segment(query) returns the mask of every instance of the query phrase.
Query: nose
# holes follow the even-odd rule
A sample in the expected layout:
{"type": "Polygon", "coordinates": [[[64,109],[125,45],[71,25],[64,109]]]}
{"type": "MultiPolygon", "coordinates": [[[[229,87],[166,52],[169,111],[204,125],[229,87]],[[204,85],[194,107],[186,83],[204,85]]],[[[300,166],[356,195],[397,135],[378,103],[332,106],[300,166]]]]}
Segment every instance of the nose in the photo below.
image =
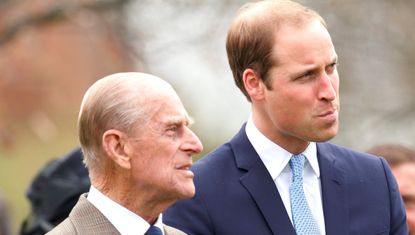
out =
{"type": "Polygon", "coordinates": [[[330,76],[325,73],[320,77],[319,81],[320,81],[318,85],[318,92],[319,99],[324,100],[326,100],[330,102],[336,99],[337,95],[338,87],[338,76],[334,75],[335,76],[330,76]]]}
{"type": "Polygon", "coordinates": [[[197,154],[203,151],[203,146],[201,142],[194,132],[190,129],[191,128],[186,127],[186,131],[184,143],[181,146],[182,150],[187,152],[190,154],[188,155],[197,154]]]}

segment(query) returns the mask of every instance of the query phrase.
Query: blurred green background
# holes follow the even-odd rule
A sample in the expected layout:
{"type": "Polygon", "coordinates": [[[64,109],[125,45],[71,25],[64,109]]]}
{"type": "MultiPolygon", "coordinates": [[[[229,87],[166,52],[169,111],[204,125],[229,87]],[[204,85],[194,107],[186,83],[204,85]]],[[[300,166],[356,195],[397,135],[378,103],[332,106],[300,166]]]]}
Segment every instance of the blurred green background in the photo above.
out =
{"type": "Polygon", "coordinates": [[[6,151],[2,150],[0,154],[4,156],[0,158],[0,187],[3,194],[7,197],[8,207],[12,222],[13,230],[16,231],[22,220],[28,214],[30,207],[25,195],[25,190],[39,169],[54,156],[58,156],[65,152],[76,144],[76,137],[73,129],[66,124],[66,125],[58,130],[62,135],[47,142],[41,140],[36,136],[31,133],[16,128],[15,137],[19,139],[18,143],[14,144],[13,150],[6,151]]]}

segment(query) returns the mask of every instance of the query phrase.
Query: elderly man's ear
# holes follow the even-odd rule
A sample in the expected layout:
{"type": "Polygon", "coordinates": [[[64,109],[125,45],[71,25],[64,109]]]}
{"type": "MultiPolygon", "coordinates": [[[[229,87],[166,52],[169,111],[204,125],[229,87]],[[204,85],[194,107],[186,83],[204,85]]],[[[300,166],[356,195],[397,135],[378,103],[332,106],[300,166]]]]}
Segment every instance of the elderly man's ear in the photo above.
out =
{"type": "Polygon", "coordinates": [[[106,131],[103,135],[102,140],[102,145],[105,152],[108,157],[116,164],[121,168],[130,169],[131,165],[130,160],[130,145],[127,141],[126,135],[122,131],[111,129],[106,131]]]}

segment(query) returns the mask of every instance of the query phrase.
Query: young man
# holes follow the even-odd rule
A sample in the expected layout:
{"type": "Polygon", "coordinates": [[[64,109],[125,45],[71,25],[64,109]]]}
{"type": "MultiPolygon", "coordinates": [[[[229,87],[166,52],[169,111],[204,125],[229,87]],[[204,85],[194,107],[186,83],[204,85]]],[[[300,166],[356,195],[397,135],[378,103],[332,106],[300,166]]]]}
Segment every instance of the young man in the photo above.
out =
{"type": "Polygon", "coordinates": [[[183,232],[163,224],[161,213],[174,202],[180,199],[191,198],[195,192],[193,180],[193,174],[189,169],[192,164],[192,155],[201,152],[202,146],[198,138],[189,128],[190,121],[188,115],[177,94],[169,84],[157,77],[148,74],[136,73],[121,73],[111,75],[99,80],[90,87],[83,98],[78,119],[80,143],[84,154],[84,161],[88,169],[91,185],[89,193],[82,195],[67,219],[50,232],[49,235],[60,234],[120,234],[124,235],[151,234],[179,235],[183,232]]]}
{"type": "Polygon", "coordinates": [[[280,235],[347,234],[407,234],[404,209],[395,180],[387,164],[383,159],[324,142],[335,136],[338,130],[339,96],[339,78],[337,70],[337,55],[323,19],[315,12],[295,2],[283,0],[279,1],[262,1],[243,5],[229,29],[227,40],[227,54],[236,84],[251,103],[251,116],[234,138],[196,163],[192,169],[195,174],[196,196],[192,199],[179,202],[165,213],[166,223],[177,227],[190,234],[216,235],[233,234],[276,234],[280,235]]]}

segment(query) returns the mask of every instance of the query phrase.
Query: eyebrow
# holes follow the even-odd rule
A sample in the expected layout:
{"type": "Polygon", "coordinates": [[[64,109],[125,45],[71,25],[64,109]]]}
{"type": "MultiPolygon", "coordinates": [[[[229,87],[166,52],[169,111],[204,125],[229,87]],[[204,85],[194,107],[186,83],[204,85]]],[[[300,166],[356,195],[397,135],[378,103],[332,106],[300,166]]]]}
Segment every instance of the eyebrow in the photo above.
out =
{"type": "Polygon", "coordinates": [[[184,125],[189,126],[193,124],[194,123],[194,119],[192,117],[188,116],[186,116],[184,120],[182,117],[170,117],[168,118],[164,121],[165,125],[179,125],[183,124],[183,119],[184,121],[184,125]]]}

